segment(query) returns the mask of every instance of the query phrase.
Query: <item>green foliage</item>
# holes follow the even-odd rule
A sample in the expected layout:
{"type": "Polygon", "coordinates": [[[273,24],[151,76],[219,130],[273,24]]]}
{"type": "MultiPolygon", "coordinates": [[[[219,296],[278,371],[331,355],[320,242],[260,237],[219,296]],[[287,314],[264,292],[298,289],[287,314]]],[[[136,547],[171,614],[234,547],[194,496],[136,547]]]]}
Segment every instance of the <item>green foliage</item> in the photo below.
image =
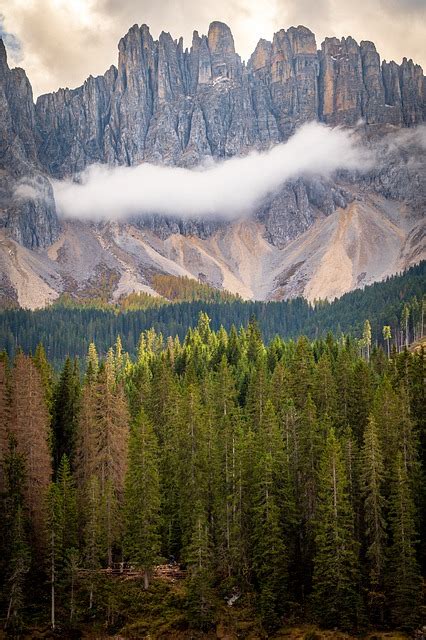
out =
{"type": "Polygon", "coordinates": [[[125,515],[126,527],[124,539],[124,551],[130,562],[137,567],[143,568],[146,575],[146,583],[148,587],[148,575],[152,570],[159,557],[160,545],[159,528],[160,492],[158,466],[157,440],[151,424],[141,410],[136,418],[132,427],[129,446],[129,462],[125,485],[125,515]]]}
{"type": "Polygon", "coordinates": [[[313,593],[316,612],[321,623],[326,626],[336,625],[342,628],[355,628],[359,622],[361,601],[359,591],[359,572],[358,545],[354,533],[354,513],[349,499],[347,477],[342,458],[341,447],[332,428],[328,434],[321,460],[319,474],[318,509],[317,517],[316,550],[314,561],[313,593]]]}
{"type": "Polygon", "coordinates": [[[77,509],[77,495],[67,456],[64,454],[59,465],[56,483],[51,483],[47,498],[47,520],[49,556],[49,571],[51,586],[51,624],[54,629],[58,619],[63,621],[73,617],[74,603],[74,592],[76,577],[76,565],[78,565],[78,532],[77,509]]]}
{"type": "Polygon", "coordinates": [[[218,302],[223,303],[232,302],[241,298],[239,296],[232,294],[227,291],[214,288],[202,281],[202,278],[196,280],[183,276],[176,276],[157,274],[153,276],[151,285],[154,290],[161,296],[172,302],[176,301],[189,302],[200,300],[204,302],[218,302]]]}
{"type": "Polygon", "coordinates": [[[52,420],[51,424],[53,433],[53,456],[56,470],[65,454],[69,460],[73,461],[80,395],[80,384],[78,363],[77,359],[73,364],[69,357],[67,357],[59,379],[53,393],[52,420]]]}
{"type": "Polygon", "coordinates": [[[372,616],[377,611],[378,620],[383,622],[384,592],[384,583],[386,559],[386,543],[387,539],[385,513],[386,509],[386,503],[383,495],[384,469],[383,457],[376,423],[373,417],[370,417],[364,436],[364,443],[361,454],[361,494],[364,502],[365,535],[367,544],[366,555],[368,563],[369,605],[372,610],[372,616]]]}
{"type": "Polygon", "coordinates": [[[417,538],[415,522],[415,509],[406,466],[404,462],[403,455],[400,451],[396,456],[390,501],[391,510],[390,517],[390,527],[392,539],[389,556],[389,580],[391,591],[391,613],[392,621],[396,626],[408,629],[413,629],[419,621],[419,607],[421,595],[421,578],[416,556],[416,548],[417,538]]]}
{"type": "MultiPolygon", "coordinates": [[[[237,299],[221,299],[223,292],[215,290],[211,296],[177,299],[175,304],[163,304],[133,311],[104,305],[99,308],[79,305],[58,305],[32,312],[21,309],[0,311],[0,343],[12,358],[18,344],[27,353],[33,352],[41,340],[55,367],[61,366],[67,355],[85,357],[90,342],[95,341],[100,353],[105,354],[116,336],[120,334],[125,350],[136,356],[139,334],[152,327],[166,336],[178,336],[182,341],[189,329],[197,324],[200,311],[206,312],[211,319],[211,327],[216,331],[222,326],[229,330],[233,326],[247,326],[253,317],[257,319],[264,341],[268,343],[277,335],[295,339],[303,333],[310,338],[323,337],[331,330],[337,336],[342,332],[361,338],[365,320],[369,319],[371,330],[371,342],[385,344],[382,331],[384,325],[390,326],[398,349],[401,324],[401,315],[404,304],[412,304],[423,298],[426,269],[426,260],[402,274],[347,294],[332,302],[324,301],[314,307],[302,298],[279,302],[247,302],[237,299]]],[[[418,310],[413,313],[409,325],[411,339],[421,334],[421,310],[417,302],[418,310]]],[[[233,364],[238,358],[234,337],[232,333],[227,348],[233,364]]],[[[190,286],[199,286],[195,280],[189,280],[190,286]]]]}
{"type": "Polygon", "coordinates": [[[190,542],[186,552],[187,563],[189,568],[188,593],[187,600],[189,623],[194,627],[203,631],[208,630],[213,624],[214,620],[215,598],[212,586],[211,550],[208,525],[202,505],[199,501],[194,507],[195,512],[193,529],[190,542]]]}
{"type": "MultiPolygon", "coordinates": [[[[62,452],[45,509],[25,510],[38,496],[28,478],[37,477],[39,458],[50,476],[47,444],[48,398],[41,390],[41,379],[31,359],[19,354],[10,374],[2,356],[0,363],[0,458],[4,471],[0,477],[2,514],[0,564],[4,576],[0,604],[5,623],[10,601],[15,629],[35,617],[47,623],[50,605],[52,626],[71,637],[74,628],[137,637],[183,633],[205,638],[227,619],[238,636],[266,637],[297,618],[344,630],[362,630],[366,624],[414,629],[421,618],[421,547],[425,540],[422,507],[424,400],[424,350],[386,354],[373,347],[368,360],[355,339],[331,336],[283,341],[278,335],[267,345],[261,338],[260,323],[251,318],[247,328],[215,329],[204,310],[182,340],[165,336],[151,328],[134,337],[135,351],[129,354],[121,338],[111,334],[101,348],[90,341],[83,380],[69,358],[53,381],[54,394],[50,407],[55,434],[53,456],[62,452]],[[26,439],[27,404],[21,401],[33,386],[36,377],[40,388],[31,412],[43,414],[42,434],[32,422],[32,439],[26,439]],[[29,535],[35,524],[44,526],[44,549],[29,535]],[[19,447],[8,435],[19,422],[19,447]],[[9,379],[13,380],[13,395],[9,394],[9,379]]],[[[50,365],[39,350],[45,372],[50,365]]]]}
{"type": "Polygon", "coordinates": [[[280,619],[288,599],[288,555],[283,528],[283,508],[282,499],[288,499],[289,495],[280,495],[281,485],[286,476],[285,462],[283,456],[283,443],[278,431],[275,414],[271,402],[267,402],[257,440],[256,462],[253,477],[252,536],[252,552],[254,573],[259,592],[259,610],[266,630],[271,631],[279,627],[280,619]]]}
{"type": "Polygon", "coordinates": [[[4,627],[13,634],[19,634],[24,624],[24,608],[26,604],[26,584],[31,562],[31,551],[28,539],[28,518],[24,503],[23,487],[25,480],[25,465],[23,457],[17,450],[16,443],[11,436],[8,446],[8,451],[4,460],[5,490],[3,497],[3,512],[2,525],[3,543],[4,581],[1,586],[4,592],[6,611],[4,627]]]}

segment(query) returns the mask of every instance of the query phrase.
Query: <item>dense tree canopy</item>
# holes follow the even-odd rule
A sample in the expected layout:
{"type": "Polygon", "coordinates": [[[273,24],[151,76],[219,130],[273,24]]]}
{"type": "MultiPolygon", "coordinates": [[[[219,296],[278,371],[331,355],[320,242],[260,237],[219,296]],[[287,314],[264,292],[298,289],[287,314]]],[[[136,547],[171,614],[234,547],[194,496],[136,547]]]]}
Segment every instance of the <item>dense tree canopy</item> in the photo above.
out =
{"type": "Polygon", "coordinates": [[[133,356],[137,354],[139,334],[152,327],[164,336],[177,336],[183,341],[189,328],[197,326],[199,312],[204,311],[210,316],[212,329],[217,330],[222,326],[229,332],[232,325],[246,327],[252,317],[256,318],[264,341],[269,344],[276,335],[289,339],[305,334],[311,339],[325,336],[329,330],[337,336],[343,332],[362,340],[365,322],[368,318],[370,345],[363,345],[368,353],[377,344],[400,347],[417,339],[424,329],[424,286],[426,274],[426,261],[402,274],[347,294],[334,302],[318,301],[314,306],[301,298],[279,302],[247,302],[187,279],[184,290],[193,288],[193,295],[173,298],[173,278],[170,283],[165,276],[161,282],[175,304],[159,304],[152,297],[151,304],[138,307],[137,302],[138,294],[131,294],[124,305],[117,307],[105,304],[102,308],[94,305],[59,304],[33,312],[20,309],[0,311],[0,344],[12,358],[18,346],[26,353],[35,353],[38,343],[42,342],[50,361],[58,368],[67,356],[85,358],[90,342],[95,342],[99,353],[105,355],[116,337],[120,335],[125,349],[133,356]],[[205,287],[216,294],[207,296],[202,292],[205,287]],[[410,308],[409,316],[403,315],[404,307],[410,308]]]}
{"type": "MultiPolygon", "coordinates": [[[[325,626],[358,631],[369,625],[414,629],[420,623],[422,548],[425,542],[423,465],[424,421],[424,351],[370,349],[355,339],[329,336],[312,341],[303,336],[292,342],[277,337],[265,345],[255,319],[245,329],[213,330],[207,315],[203,312],[183,340],[163,337],[151,329],[139,336],[134,353],[128,354],[115,336],[103,357],[92,342],[82,371],[68,358],[57,374],[41,375],[48,365],[41,348],[34,358],[19,351],[10,365],[4,355],[0,358],[1,474],[1,602],[4,623],[11,633],[30,620],[34,609],[55,627],[102,619],[110,626],[115,599],[127,583],[118,581],[117,592],[107,591],[100,578],[116,564],[140,572],[146,592],[156,587],[152,579],[157,563],[178,563],[186,575],[180,623],[205,632],[214,627],[223,599],[250,602],[265,632],[270,634],[296,616],[325,626]]],[[[138,604],[127,600],[121,615],[138,604]]]]}

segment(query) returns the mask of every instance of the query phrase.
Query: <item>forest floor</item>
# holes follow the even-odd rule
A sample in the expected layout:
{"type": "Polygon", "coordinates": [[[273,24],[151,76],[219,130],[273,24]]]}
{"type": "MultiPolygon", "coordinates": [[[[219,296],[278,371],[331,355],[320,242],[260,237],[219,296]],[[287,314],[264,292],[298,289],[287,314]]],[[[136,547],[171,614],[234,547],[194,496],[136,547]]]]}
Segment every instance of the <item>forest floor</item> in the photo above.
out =
{"type": "MultiPolygon", "coordinates": [[[[299,621],[304,619],[300,611],[295,611],[293,619],[287,619],[287,624],[275,633],[267,634],[262,627],[256,613],[252,596],[242,596],[230,607],[226,598],[217,597],[214,603],[214,621],[209,630],[200,631],[190,627],[186,605],[187,592],[184,572],[165,564],[156,573],[148,591],[143,590],[143,577],[134,575],[130,570],[119,575],[103,572],[97,591],[98,606],[95,619],[83,621],[73,628],[61,625],[59,611],[57,631],[53,632],[47,625],[38,624],[19,636],[20,640],[52,639],[83,640],[126,640],[130,639],[173,640],[257,640],[407,640],[408,636],[400,632],[371,630],[355,636],[336,630],[323,630],[311,624],[304,624],[299,621]]],[[[0,640],[8,638],[0,630],[0,640]]],[[[48,611],[42,618],[48,620],[48,611]]]]}

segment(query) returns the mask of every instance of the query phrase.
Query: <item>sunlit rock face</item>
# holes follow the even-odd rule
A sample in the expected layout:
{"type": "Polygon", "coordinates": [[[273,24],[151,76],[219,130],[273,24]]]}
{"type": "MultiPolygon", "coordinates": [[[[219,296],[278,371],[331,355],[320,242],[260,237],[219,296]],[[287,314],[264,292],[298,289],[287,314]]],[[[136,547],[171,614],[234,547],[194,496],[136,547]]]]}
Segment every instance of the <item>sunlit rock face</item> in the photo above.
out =
{"type": "MultiPolygon", "coordinates": [[[[220,22],[212,22],[206,36],[194,32],[191,48],[184,50],[182,39],[174,40],[169,33],[161,33],[158,40],[153,39],[147,26],[134,25],[119,42],[117,67],[113,66],[102,76],[89,78],[77,89],[63,89],[39,97],[34,106],[30,83],[21,69],[9,69],[3,44],[0,49],[0,225],[7,228],[11,236],[27,247],[45,247],[57,237],[60,227],[48,179],[73,176],[91,164],[132,165],[147,162],[192,167],[208,158],[221,159],[247,153],[252,149],[266,149],[289,138],[299,125],[316,119],[328,124],[353,126],[363,120],[365,130],[388,132],[389,127],[412,127],[422,123],[425,116],[423,70],[409,59],[401,64],[382,62],[372,42],[357,43],[353,38],[326,38],[319,50],[313,32],[302,26],[279,30],[270,41],[260,40],[249,60],[244,63],[236,52],[232,34],[228,26],[220,22]],[[37,193],[34,199],[13,196],[23,177],[37,193]]],[[[361,180],[356,176],[341,176],[334,181],[299,179],[286,185],[259,208],[257,218],[265,225],[265,238],[280,248],[305,231],[321,216],[326,216],[352,202],[360,188],[387,192],[389,197],[402,199],[418,178],[415,168],[402,168],[396,161],[361,180]]],[[[216,223],[193,221],[180,223],[156,217],[139,223],[157,231],[162,238],[174,233],[205,236],[217,229],[216,223]]]]}
{"type": "Polygon", "coordinates": [[[302,26],[278,31],[271,41],[261,40],[246,65],[235,51],[233,36],[228,26],[220,22],[212,22],[206,37],[194,32],[192,46],[184,51],[182,39],[174,41],[169,33],[162,33],[155,42],[146,25],[132,27],[119,43],[118,67],[109,69],[104,76],[89,78],[81,88],[39,96],[35,110],[39,137],[37,151],[40,162],[53,174],[59,177],[75,173],[94,161],[133,165],[146,160],[191,166],[208,156],[220,158],[242,153],[253,147],[263,148],[287,139],[301,123],[317,119],[332,125],[354,125],[362,118],[369,124],[392,124],[412,126],[423,122],[423,73],[420,67],[405,59],[400,67],[394,63],[382,63],[373,43],[362,41],[360,45],[352,38],[326,38],[318,52],[314,33],[302,26]]]}

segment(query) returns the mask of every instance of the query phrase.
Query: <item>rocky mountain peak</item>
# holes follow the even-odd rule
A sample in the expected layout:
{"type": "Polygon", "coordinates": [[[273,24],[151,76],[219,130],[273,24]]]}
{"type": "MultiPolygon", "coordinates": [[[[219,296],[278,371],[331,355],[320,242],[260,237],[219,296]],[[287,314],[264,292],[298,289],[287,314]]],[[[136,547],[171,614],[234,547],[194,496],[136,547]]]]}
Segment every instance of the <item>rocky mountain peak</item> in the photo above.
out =
{"type": "Polygon", "coordinates": [[[270,62],[272,50],[272,43],[269,41],[264,39],[260,39],[257,44],[255,49],[249,60],[248,65],[254,72],[266,67],[270,62]]]}
{"type": "Polygon", "coordinates": [[[293,55],[317,55],[317,47],[314,33],[306,27],[300,25],[297,27],[290,27],[288,30],[288,35],[292,49],[293,55]]]}
{"type": "Polygon", "coordinates": [[[7,55],[6,47],[5,46],[2,38],[0,38],[0,73],[3,78],[5,73],[8,70],[7,55]]]}
{"type": "MultiPolygon", "coordinates": [[[[0,187],[1,223],[13,237],[28,246],[48,245],[59,231],[51,190],[41,188],[38,178],[62,178],[74,175],[92,164],[131,165],[146,162],[192,167],[207,157],[228,158],[285,141],[303,123],[316,119],[331,125],[354,125],[362,120],[368,125],[416,126],[425,120],[423,70],[406,58],[401,64],[382,62],[373,43],[364,40],[359,44],[352,38],[326,38],[318,51],[315,35],[303,25],[277,31],[271,42],[261,38],[247,64],[243,65],[236,51],[231,29],[217,20],[211,24],[206,36],[194,31],[191,49],[183,49],[183,42],[164,32],[154,41],[147,25],[133,25],[119,43],[118,63],[101,76],[91,77],[77,89],[62,89],[39,97],[34,106],[30,84],[22,70],[9,70],[4,45],[0,44],[0,167],[4,187],[0,187]],[[17,181],[36,175],[35,186],[45,194],[37,200],[37,216],[28,214],[29,201],[17,201],[13,196],[17,181]],[[27,221],[45,215],[44,221],[29,231],[27,221]]],[[[329,215],[339,207],[345,207],[353,198],[353,185],[328,181],[300,179],[284,186],[257,213],[269,242],[280,247],[308,229],[319,216],[329,215]]],[[[175,233],[207,235],[216,231],[217,225],[194,220],[182,222],[156,217],[139,221],[164,238],[175,233]]],[[[371,178],[374,189],[384,189],[379,180],[371,178]]]]}
{"type": "Polygon", "coordinates": [[[209,25],[208,36],[208,42],[209,48],[212,54],[218,54],[226,55],[235,53],[235,49],[233,36],[229,26],[222,22],[214,21],[209,25]]]}

